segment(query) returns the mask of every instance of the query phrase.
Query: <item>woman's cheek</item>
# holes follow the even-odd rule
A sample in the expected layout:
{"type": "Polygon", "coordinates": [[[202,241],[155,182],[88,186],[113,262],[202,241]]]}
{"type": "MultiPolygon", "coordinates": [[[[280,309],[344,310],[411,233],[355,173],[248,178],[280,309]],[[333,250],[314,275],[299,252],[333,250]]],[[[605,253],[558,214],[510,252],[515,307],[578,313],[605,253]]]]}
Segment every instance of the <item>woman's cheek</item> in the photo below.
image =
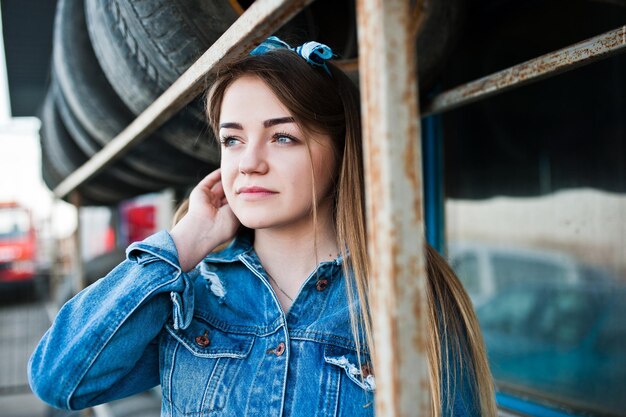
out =
{"type": "Polygon", "coordinates": [[[230,198],[234,192],[233,188],[234,186],[235,176],[236,170],[234,170],[233,164],[230,159],[222,158],[220,164],[222,185],[227,198],[230,200],[230,198]]]}

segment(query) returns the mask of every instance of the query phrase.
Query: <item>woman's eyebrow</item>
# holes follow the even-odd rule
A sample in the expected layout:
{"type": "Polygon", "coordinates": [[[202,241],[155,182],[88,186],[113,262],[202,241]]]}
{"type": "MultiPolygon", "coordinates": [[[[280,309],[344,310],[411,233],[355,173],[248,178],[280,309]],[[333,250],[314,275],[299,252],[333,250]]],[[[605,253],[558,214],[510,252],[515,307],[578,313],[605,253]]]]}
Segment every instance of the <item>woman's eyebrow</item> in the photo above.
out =
{"type": "MultiPolygon", "coordinates": [[[[295,123],[295,119],[292,117],[283,117],[279,118],[276,118],[265,120],[262,125],[267,128],[280,124],[291,123],[295,123]]],[[[234,129],[243,130],[243,126],[241,124],[233,122],[227,122],[219,125],[220,129],[224,128],[229,129],[234,129]]]]}
{"type": "Polygon", "coordinates": [[[269,119],[263,122],[264,127],[266,128],[274,126],[280,124],[291,123],[295,123],[295,119],[292,117],[281,117],[283,118],[279,118],[269,119]]]}
{"type": "Polygon", "coordinates": [[[228,123],[223,123],[219,125],[220,129],[225,128],[230,129],[234,129],[243,130],[243,128],[241,124],[237,123],[227,122],[228,123]]]}

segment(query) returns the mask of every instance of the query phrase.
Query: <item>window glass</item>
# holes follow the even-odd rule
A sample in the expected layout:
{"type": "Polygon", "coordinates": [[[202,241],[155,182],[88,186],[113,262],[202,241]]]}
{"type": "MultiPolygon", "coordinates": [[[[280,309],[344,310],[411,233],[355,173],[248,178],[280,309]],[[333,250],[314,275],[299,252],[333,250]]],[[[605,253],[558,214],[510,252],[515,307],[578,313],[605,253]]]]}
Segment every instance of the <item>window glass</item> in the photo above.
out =
{"type": "Polygon", "coordinates": [[[485,329],[500,333],[504,338],[508,335],[518,333],[520,329],[525,329],[527,332],[532,324],[531,319],[539,301],[536,294],[528,292],[507,292],[493,299],[492,302],[486,304],[479,309],[481,325],[485,329]]]}
{"type": "Polygon", "coordinates": [[[456,273],[463,284],[467,292],[472,296],[478,295],[480,291],[480,286],[478,264],[478,260],[475,254],[462,254],[455,258],[453,263],[453,267],[456,273]]]}
{"type": "Polygon", "coordinates": [[[483,333],[493,374],[499,390],[570,408],[588,415],[626,415],[626,116],[626,53],[444,114],[442,118],[444,140],[446,233],[450,260],[472,298],[483,333]],[[480,254],[480,262],[465,254],[480,254]]]}
{"type": "Polygon", "coordinates": [[[496,286],[499,290],[513,285],[531,281],[535,281],[564,280],[567,274],[566,265],[562,265],[557,262],[551,262],[540,257],[534,257],[530,255],[524,256],[521,253],[516,256],[514,251],[511,255],[494,254],[491,258],[491,262],[495,276],[496,286]]]}
{"type": "Polygon", "coordinates": [[[12,238],[19,237],[27,233],[29,228],[29,217],[26,211],[18,208],[0,208],[0,238],[12,238]]]}

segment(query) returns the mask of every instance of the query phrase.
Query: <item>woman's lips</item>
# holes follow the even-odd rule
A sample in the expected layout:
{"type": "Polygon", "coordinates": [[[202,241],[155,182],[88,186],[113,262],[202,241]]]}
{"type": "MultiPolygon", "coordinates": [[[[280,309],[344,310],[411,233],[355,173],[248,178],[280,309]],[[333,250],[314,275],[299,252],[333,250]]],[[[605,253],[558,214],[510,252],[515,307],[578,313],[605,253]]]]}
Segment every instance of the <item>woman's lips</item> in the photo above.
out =
{"type": "Polygon", "coordinates": [[[272,190],[257,186],[251,186],[249,187],[243,187],[237,190],[237,194],[238,194],[247,199],[259,199],[268,197],[279,193],[272,190]]]}

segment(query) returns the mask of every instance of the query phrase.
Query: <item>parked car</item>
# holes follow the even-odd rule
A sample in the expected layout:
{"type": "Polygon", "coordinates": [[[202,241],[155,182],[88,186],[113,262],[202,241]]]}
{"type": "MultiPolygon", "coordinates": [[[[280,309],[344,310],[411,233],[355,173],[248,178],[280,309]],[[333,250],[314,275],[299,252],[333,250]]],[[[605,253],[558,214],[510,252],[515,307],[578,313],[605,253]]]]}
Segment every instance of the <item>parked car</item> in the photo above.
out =
{"type": "Polygon", "coordinates": [[[564,283],[552,281],[521,283],[511,286],[478,308],[477,314],[483,332],[494,377],[501,386],[514,390],[539,393],[542,397],[556,399],[561,404],[568,404],[597,414],[622,415],[626,407],[626,307],[626,286],[615,284],[564,283]]]}
{"type": "Polygon", "coordinates": [[[471,242],[451,242],[448,247],[450,262],[476,307],[480,306],[496,294],[511,286],[531,281],[565,283],[602,282],[610,282],[615,280],[608,272],[601,268],[580,262],[573,256],[563,252],[471,242]]]}

